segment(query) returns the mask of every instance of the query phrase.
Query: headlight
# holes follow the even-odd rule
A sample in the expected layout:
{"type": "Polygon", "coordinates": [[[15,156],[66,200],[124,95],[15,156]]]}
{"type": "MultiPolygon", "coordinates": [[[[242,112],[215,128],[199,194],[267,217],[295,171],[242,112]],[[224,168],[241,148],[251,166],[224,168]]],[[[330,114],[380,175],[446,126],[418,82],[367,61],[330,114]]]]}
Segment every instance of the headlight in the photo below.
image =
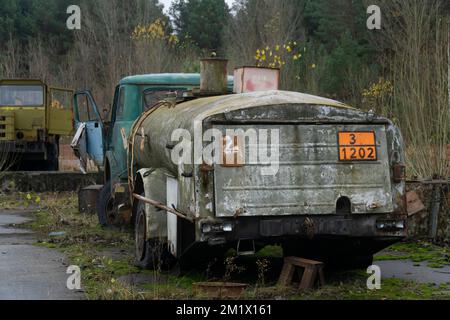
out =
{"type": "Polygon", "coordinates": [[[210,233],[212,230],[211,225],[205,224],[202,226],[202,232],[205,233],[210,233]]]}
{"type": "Polygon", "coordinates": [[[378,222],[377,225],[377,229],[384,229],[385,228],[385,224],[381,222],[378,222]]]}
{"type": "Polygon", "coordinates": [[[218,223],[214,223],[210,224],[211,223],[206,223],[202,225],[202,232],[206,234],[211,233],[217,233],[228,232],[232,232],[234,227],[232,223],[226,223],[222,224],[218,223]]]}
{"type": "Polygon", "coordinates": [[[396,228],[399,229],[404,229],[405,227],[405,222],[403,221],[397,221],[396,224],[396,228]]]}
{"type": "Polygon", "coordinates": [[[400,230],[405,229],[405,221],[401,220],[388,220],[384,221],[377,221],[376,227],[380,230],[389,230],[396,229],[400,230]]]}
{"type": "Polygon", "coordinates": [[[230,222],[229,224],[224,224],[223,227],[223,231],[226,232],[232,232],[233,230],[233,226],[230,222]]]}

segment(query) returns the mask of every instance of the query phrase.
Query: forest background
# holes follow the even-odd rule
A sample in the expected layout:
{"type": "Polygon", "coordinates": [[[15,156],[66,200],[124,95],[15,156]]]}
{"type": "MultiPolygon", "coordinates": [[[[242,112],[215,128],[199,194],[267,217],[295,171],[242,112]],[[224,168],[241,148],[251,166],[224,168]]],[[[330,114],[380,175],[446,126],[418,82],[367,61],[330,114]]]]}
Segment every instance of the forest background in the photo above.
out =
{"type": "Polygon", "coordinates": [[[450,177],[448,146],[450,142],[449,69],[449,25],[450,1],[443,0],[236,0],[230,8],[224,0],[175,0],[168,11],[156,0],[0,0],[0,78],[39,78],[50,84],[77,89],[91,89],[99,105],[106,108],[110,105],[116,84],[124,76],[147,73],[172,72],[199,72],[199,58],[215,55],[229,59],[230,75],[235,67],[246,65],[257,65],[281,69],[282,89],[298,91],[338,99],[366,111],[372,110],[391,119],[400,126],[408,147],[408,176],[417,178],[450,177]],[[369,16],[366,8],[374,4],[381,8],[382,19],[381,30],[369,30],[365,24],[369,16]],[[66,24],[68,7],[75,4],[81,7],[81,30],[68,30],[66,24]]]}

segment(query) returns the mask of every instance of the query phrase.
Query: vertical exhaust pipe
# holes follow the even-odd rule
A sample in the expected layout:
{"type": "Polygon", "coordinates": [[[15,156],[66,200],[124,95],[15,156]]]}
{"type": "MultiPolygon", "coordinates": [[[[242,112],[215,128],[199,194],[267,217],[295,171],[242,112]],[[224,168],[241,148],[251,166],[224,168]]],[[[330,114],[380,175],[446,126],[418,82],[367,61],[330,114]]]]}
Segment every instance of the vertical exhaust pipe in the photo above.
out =
{"type": "Polygon", "coordinates": [[[200,93],[203,95],[220,95],[228,93],[228,79],[227,72],[228,60],[224,59],[214,58],[209,58],[207,59],[202,59],[200,62],[200,74],[201,79],[200,84],[200,93]]]}

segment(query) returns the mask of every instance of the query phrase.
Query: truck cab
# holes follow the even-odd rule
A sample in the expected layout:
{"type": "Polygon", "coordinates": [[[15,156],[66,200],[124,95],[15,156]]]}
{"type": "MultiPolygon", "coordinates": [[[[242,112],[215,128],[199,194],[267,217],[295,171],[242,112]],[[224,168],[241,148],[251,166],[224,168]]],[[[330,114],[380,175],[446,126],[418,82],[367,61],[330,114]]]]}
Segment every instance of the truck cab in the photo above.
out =
{"type": "MultiPolygon", "coordinates": [[[[72,145],[81,162],[82,169],[84,171],[88,160],[92,160],[100,169],[103,173],[104,186],[101,192],[96,205],[100,223],[104,227],[131,221],[131,202],[128,188],[129,182],[127,165],[131,160],[129,152],[129,143],[128,139],[132,125],[144,112],[158,102],[169,97],[175,100],[182,97],[185,92],[190,92],[200,86],[200,74],[154,74],[130,76],[121,80],[116,88],[111,109],[108,116],[102,116],[102,111],[96,103],[92,93],[88,90],[76,92],[74,96],[74,108],[75,126],[78,132],[72,145]]],[[[229,91],[232,91],[233,77],[228,77],[229,91]]]]}
{"type": "Polygon", "coordinates": [[[71,135],[73,128],[73,121],[72,90],[48,86],[40,80],[24,79],[0,80],[0,154],[4,155],[3,169],[58,171],[59,140],[61,136],[71,135]]]}

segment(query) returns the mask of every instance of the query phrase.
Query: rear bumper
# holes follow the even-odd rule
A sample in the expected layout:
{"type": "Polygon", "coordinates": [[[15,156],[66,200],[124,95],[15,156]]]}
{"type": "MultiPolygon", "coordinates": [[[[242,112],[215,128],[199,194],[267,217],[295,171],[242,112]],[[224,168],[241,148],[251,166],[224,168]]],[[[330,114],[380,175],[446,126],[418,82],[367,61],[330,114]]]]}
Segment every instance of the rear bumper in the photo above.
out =
{"type": "Polygon", "coordinates": [[[401,239],[407,236],[406,216],[402,216],[385,214],[386,215],[336,216],[304,216],[300,217],[296,216],[278,217],[257,217],[233,219],[224,219],[212,221],[204,221],[200,222],[200,226],[201,242],[205,242],[211,245],[215,245],[229,243],[233,243],[240,240],[250,240],[261,241],[268,244],[272,242],[281,242],[290,238],[311,240],[318,239],[327,239],[331,241],[334,239],[350,239],[354,238],[377,239],[401,239]]]}

